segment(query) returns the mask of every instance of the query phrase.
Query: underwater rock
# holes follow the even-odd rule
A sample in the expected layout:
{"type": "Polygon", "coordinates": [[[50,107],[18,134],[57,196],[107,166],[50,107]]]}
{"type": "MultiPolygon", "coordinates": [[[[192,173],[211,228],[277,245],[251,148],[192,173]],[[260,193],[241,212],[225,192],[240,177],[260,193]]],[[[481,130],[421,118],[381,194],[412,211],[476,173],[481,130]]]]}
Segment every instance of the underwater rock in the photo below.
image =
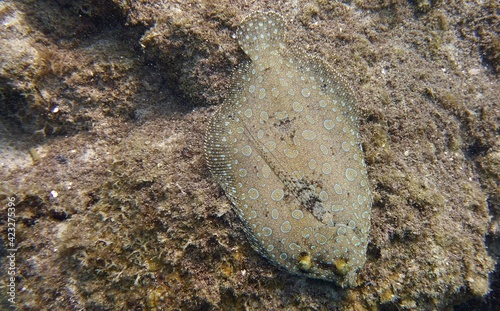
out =
{"type": "Polygon", "coordinates": [[[365,264],[372,202],[358,129],[355,99],[352,91],[338,74],[321,59],[310,57],[299,51],[293,51],[284,44],[285,22],[279,14],[258,12],[246,18],[236,32],[241,47],[252,61],[241,64],[234,72],[232,89],[226,101],[212,119],[207,133],[205,151],[210,170],[233,204],[246,226],[246,231],[254,247],[265,257],[294,274],[334,281],[343,287],[357,285],[357,271],[365,264]]]}

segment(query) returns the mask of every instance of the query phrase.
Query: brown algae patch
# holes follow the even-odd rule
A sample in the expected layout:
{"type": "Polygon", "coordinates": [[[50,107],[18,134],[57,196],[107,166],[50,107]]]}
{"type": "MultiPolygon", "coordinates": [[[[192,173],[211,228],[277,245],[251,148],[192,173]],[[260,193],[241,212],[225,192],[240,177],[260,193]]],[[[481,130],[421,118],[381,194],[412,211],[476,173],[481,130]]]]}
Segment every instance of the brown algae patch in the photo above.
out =
{"type": "Polygon", "coordinates": [[[367,173],[360,141],[354,95],[342,78],[321,59],[308,56],[304,53],[291,51],[285,44],[284,37],[286,27],[283,18],[276,13],[258,13],[251,15],[243,21],[237,32],[239,44],[251,60],[239,66],[234,72],[232,89],[226,101],[211,120],[206,137],[205,152],[209,168],[216,180],[222,187],[244,223],[252,244],[263,256],[294,274],[334,281],[344,287],[357,285],[357,272],[365,263],[371,213],[372,198],[368,185],[367,173]]]}

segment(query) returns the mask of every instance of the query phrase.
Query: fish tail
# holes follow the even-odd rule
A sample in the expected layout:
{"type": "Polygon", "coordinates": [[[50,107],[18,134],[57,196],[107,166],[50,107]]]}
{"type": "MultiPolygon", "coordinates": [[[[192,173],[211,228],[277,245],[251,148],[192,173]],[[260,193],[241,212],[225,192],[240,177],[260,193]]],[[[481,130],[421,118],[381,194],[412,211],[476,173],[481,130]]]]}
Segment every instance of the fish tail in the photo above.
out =
{"type": "Polygon", "coordinates": [[[279,14],[270,12],[268,13],[255,13],[246,18],[242,23],[236,32],[236,36],[243,51],[254,61],[258,59],[260,55],[271,53],[274,51],[278,51],[283,44],[286,28],[284,20],[279,14]]]}

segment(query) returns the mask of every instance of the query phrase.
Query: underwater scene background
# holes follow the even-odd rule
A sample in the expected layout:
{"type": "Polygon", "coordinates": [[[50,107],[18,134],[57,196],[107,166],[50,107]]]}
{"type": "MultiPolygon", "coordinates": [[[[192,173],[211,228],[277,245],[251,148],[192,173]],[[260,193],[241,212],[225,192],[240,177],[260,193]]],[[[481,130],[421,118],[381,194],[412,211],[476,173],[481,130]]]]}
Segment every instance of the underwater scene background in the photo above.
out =
{"type": "Polygon", "coordinates": [[[499,1],[358,0],[337,2],[322,0],[286,1],[6,0],[0,2],[0,257],[0,309],[35,310],[485,310],[496,310],[500,296],[497,266],[500,249],[500,50],[499,1]],[[348,289],[333,282],[296,276],[274,265],[255,251],[235,210],[208,170],[203,147],[209,120],[229,95],[235,67],[249,60],[234,35],[244,18],[257,11],[280,13],[287,25],[286,45],[323,60],[341,74],[356,96],[360,135],[373,202],[365,263],[348,289]]]}

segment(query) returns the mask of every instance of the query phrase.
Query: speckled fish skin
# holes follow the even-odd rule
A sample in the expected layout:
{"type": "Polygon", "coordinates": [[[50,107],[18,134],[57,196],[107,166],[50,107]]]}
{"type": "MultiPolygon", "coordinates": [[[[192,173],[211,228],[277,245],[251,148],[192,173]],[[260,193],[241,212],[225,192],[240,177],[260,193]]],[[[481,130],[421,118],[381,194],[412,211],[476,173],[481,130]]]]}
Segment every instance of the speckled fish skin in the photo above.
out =
{"type": "Polygon", "coordinates": [[[205,150],[208,166],[217,182],[221,185],[243,222],[254,247],[272,262],[295,274],[333,281],[343,287],[357,285],[357,271],[365,264],[370,221],[372,199],[358,129],[354,95],[342,78],[321,59],[308,56],[304,53],[287,47],[284,40],[286,26],[283,18],[279,14],[258,12],[246,18],[236,33],[241,47],[251,60],[239,66],[233,73],[233,86],[225,102],[212,118],[206,135],[205,150]]]}

